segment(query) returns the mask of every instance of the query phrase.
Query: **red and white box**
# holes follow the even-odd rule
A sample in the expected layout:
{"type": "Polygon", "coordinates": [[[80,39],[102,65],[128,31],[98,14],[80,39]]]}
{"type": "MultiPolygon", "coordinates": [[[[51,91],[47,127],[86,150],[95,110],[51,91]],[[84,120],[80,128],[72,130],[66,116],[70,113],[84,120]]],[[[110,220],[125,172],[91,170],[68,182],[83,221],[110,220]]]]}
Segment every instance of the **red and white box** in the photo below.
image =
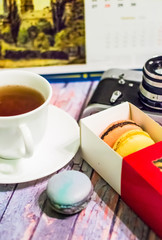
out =
{"type": "Polygon", "coordinates": [[[129,206],[144,220],[146,224],[152,228],[161,238],[162,236],[162,127],[146,114],[129,102],[126,102],[84,118],[80,120],[81,136],[81,145],[82,157],[106,180],[129,206]],[[144,131],[148,132],[151,137],[155,142],[155,144],[129,155],[123,158],[118,154],[99,137],[100,133],[111,123],[118,120],[122,120],[123,119],[131,119],[141,126],[144,131]]]}

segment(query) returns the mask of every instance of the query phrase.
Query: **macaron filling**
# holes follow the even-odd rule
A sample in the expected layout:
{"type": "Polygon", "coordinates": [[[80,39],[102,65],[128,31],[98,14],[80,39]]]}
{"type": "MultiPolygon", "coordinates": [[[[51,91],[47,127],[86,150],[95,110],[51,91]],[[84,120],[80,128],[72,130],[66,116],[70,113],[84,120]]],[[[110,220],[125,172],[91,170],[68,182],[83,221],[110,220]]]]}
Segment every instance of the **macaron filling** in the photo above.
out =
{"type": "Polygon", "coordinates": [[[90,193],[83,200],[78,202],[71,205],[61,205],[54,202],[48,197],[51,207],[56,211],[60,213],[67,214],[67,215],[74,214],[84,209],[87,205],[91,199],[92,194],[93,190],[91,189],[90,193]]]}

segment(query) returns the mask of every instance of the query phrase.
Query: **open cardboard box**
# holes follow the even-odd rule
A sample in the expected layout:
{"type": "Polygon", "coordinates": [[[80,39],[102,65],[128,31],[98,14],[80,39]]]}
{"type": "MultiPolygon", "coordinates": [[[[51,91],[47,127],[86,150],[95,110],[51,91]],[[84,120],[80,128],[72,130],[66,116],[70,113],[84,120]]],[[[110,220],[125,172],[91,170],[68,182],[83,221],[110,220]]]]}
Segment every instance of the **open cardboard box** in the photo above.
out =
{"type": "Polygon", "coordinates": [[[87,117],[80,120],[81,136],[81,146],[82,156],[116,191],[122,198],[161,238],[162,236],[162,127],[143,112],[129,102],[126,102],[87,117]],[[122,119],[132,119],[146,131],[156,143],[152,145],[128,156],[123,158],[99,138],[99,134],[111,123],[117,120],[121,120],[122,119]]]}

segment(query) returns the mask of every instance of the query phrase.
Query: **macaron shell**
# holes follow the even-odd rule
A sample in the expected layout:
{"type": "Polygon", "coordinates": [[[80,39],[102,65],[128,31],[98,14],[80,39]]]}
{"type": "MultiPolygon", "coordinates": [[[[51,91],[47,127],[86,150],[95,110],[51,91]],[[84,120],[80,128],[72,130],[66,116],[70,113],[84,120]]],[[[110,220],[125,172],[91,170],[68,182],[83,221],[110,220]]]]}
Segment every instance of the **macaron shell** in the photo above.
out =
{"type": "Polygon", "coordinates": [[[144,131],[136,130],[131,130],[131,131],[124,133],[115,143],[113,147],[113,148],[117,153],[123,157],[124,157],[139,150],[149,146],[155,143],[150,137],[149,134],[144,131]]]}
{"type": "Polygon", "coordinates": [[[102,138],[105,143],[107,143],[110,147],[114,147],[113,146],[118,138],[123,134],[126,132],[130,131],[131,130],[142,130],[140,126],[136,125],[133,121],[129,120],[120,120],[122,121],[118,121],[114,122],[107,127],[100,135],[100,137],[110,129],[114,126],[116,125],[117,127],[116,127],[110,131],[109,131],[107,135],[104,136],[104,138],[102,138]],[[127,124],[123,125],[122,124],[123,123],[126,123],[127,121],[127,124]],[[119,126],[117,126],[118,124],[119,126]],[[121,126],[120,125],[121,123],[121,126]]]}
{"type": "Polygon", "coordinates": [[[80,202],[86,201],[86,199],[92,191],[92,185],[90,179],[83,173],[78,171],[72,170],[67,170],[54,175],[49,181],[47,187],[47,194],[52,204],[53,203],[62,206],[77,205],[77,203],[82,203],[80,202]]]}

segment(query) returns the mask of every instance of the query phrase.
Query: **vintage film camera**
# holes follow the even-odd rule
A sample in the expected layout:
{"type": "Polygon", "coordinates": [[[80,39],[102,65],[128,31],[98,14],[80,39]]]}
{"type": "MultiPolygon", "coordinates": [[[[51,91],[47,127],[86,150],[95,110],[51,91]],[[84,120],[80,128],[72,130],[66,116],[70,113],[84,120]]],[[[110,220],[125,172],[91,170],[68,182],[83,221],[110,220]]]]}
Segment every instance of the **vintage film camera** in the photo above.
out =
{"type": "Polygon", "coordinates": [[[130,102],[139,108],[146,113],[156,121],[162,125],[162,56],[158,56],[150,59],[146,62],[143,68],[143,71],[130,70],[118,69],[111,69],[104,72],[99,83],[88,104],[83,113],[83,117],[90,115],[97,112],[113,106],[126,101],[130,102]]]}

